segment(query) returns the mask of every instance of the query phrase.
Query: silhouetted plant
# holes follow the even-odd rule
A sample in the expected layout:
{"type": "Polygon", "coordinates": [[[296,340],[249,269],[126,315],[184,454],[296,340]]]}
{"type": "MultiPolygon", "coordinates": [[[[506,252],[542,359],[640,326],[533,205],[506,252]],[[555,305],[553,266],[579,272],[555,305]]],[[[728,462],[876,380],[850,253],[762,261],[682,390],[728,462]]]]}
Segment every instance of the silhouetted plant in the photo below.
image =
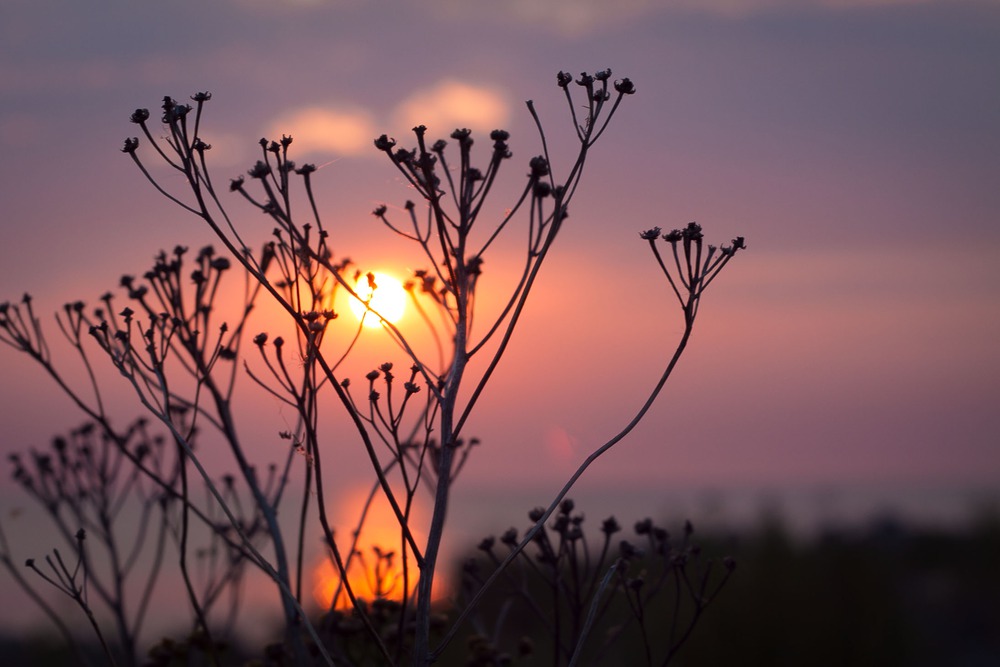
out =
{"type": "MultiPolygon", "coordinates": [[[[96,502],[104,547],[115,555],[119,548],[109,536],[116,517],[104,505],[118,507],[132,493],[153,517],[156,564],[164,557],[168,535],[186,585],[197,641],[212,661],[220,660],[209,614],[224,593],[235,601],[248,566],[272,579],[283,611],[284,639],[267,650],[268,664],[431,663],[441,655],[497,579],[521,576],[508,570],[531,543],[542,549],[538,573],[567,615],[551,625],[555,662],[578,662],[608,594],[625,600],[641,632],[651,597],[669,586],[693,599],[696,613],[667,644],[667,660],[716,590],[692,581],[691,552],[672,550],[663,539],[650,537],[649,552],[661,556],[659,577],[647,586],[632,567],[638,558],[621,551],[605,573],[613,524],[605,523],[606,542],[596,565],[589,563],[581,525],[565,495],[588,467],[634,428],[652,405],[687,345],[704,291],[744,243],[741,237],[724,247],[706,246],[696,222],[662,236],[658,227],[643,233],[684,313],[685,329],[657,384],[628,424],[586,458],[548,507],[532,512],[533,525],[520,537],[505,535],[505,555],[492,557],[495,569],[446,621],[431,604],[453,481],[479,441],[465,434],[471,416],[511,340],[540,270],[564,225],[591,150],[635,85],[604,70],[576,78],[561,71],[556,78],[566,100],[578,145],[563,171],[552,159],[540,118],[530,100],[526,105],[540,136],[541,153],[527,161],[527,180],[501,218],[491,220],[484,205],[511,154],[506,130],[493,130],[485,166],[476,167],[471,130],[459,129],[432,143],[424,126],[413,127],[413,149],[383,134],[373,143],[421,200],[394,211],[380,205],[373,214],[391,232],[414,243],[426,268],[416,271],[406,289],[436,342],[427,353],[381,313],[355,280],[377,292],[378,278],[355,270],[347,257],[336,257],[313,191],[316,167],[289,159],[292,137],[260,141],[260,158],[252,168],[220,190],[210,172],[200,128],[210,93],[196,93],[189,104],[164,97],[158,125],[144,108],[131,115],[142,136],[126,139],[123,149],[159,193],[209,226],[227,251],[225,257],[206,247],[186,267],[187,247],[161,254],[143,278],[122,277],[129,305],[121,308],[108,293],[91,312],[80,302],[67,305],[57,322],[86,369],[91,397],[72,386],[56,368],[30,298],[0,306],[0,339],[36,360],[93,422],[87,432],[101,441],[114,474],[95,473],[88,502],[96,502]],[[387,501],[398,524],[399,542],[367,554],[358,548],[359,522],[348,550],[338,543],[327,513],[325,456],[348,437],[358,439],[372,465],[373,493],[387,501]],[[233,389],[242,368],[251,380],[295,412],[295,425],[273,437],[285,451],[264,477],[249,460],[233,408],[233,389]],[[396,344],[406,364],[380,363],[355,385],[338,370],[363,330],[343,323],[332,306],[338,291],[359,302],[396,344]],[[524,262],[497,314],[475,308],[485,257],[499,237],[515,233],[515,216],[524,216],[524,262]],[[144,447],[134,441],[147,425],[116,432],[91,363],[95,352],[121,375],[166,436],[144,447]],[[349,599],[352,611],[333,610],[317,625],[302,610],[305,543],[318,531],[341,582],[333,600],[349,599]],[[254,252],[223,201],[228,190],[273,223],[272,240],[254,252]],[[282,309],[294,331],[289,338],[260,331],[246,350],[247,318],[264,293],[282,309]],[[237,474],[218,477],[208,471],[194,444],[206,429],[225,444],[237,474]],[[221,284],[233,272],[246,277],[243,299],[235,313],[219,313],[221,284]],[[319,422],[330,396],[345,410],[354,431],[324,435],[319,422]],[[294,536],[289,537],[277,517],[293,478],[302,481],[294,536]],[[374,557],[374,600],[359,599],[347,574],[374,557]],[[430,491],[430,518],[419,541],[414,509],[422,485],[430,491]],[[199,589],[187,565],[191,556],[215,558],[208,581],[199,589]],[[183,184],[155,177],[149,157],[181,177],[183,184]],[[667,242],[674,261],[664,260],[656,243],[667,242]],[[192,473],[208,498],[195,501],[192,473]],[[398,602],[383,598],[390,588],[401,593],[398,602]],[[314,501],[318,527],[308,522],[314,501]],[[194,525],[204,545],[194,547],[194,525]]],[[[58,523],[67,504],[76,523],[85,524],[86,505],[55,480],[78,474],[68,458],[55,473],[37,461],[34,472],[15,459],[15,475],[58,523]]],[[[147,603],[132,621],[126,618],[123,592],[101,598],[119,617],[119,639],[127,663],[137,661],[135,640],[147,603]]],[[[488,642],[469,646],[475,661],[495,660],[488,642]]],[[[129,568],[115,556],[109,568],[118,583],[129,568]]],[[[644,631],[641,640],[650,661],[651,642],[644,631]]],[[[89,569],[80,541],[80,568],[89,569]]]]}
{"type": "MultiPolygon", "coordinates": [[[[573,500],[564,499],[551,522],[533,535],[534,553],[518,549],[518,531],[512,527],[501,535],[487,537],[477,545],[484,557],[468,559],[463,566],[462,594],[472,596],[483,587],[482,570],[494,570],[511,552],[517,557],[504,572],[502,582],[489,593],[489,603],[477,606],[470,621],[476,629],[475,642],[481,655],[486,648],[494,660],[501,662],[500,656],[531,655],[552,664],[668,664],[689,636],[700,616],[722,588],[736,565],[731,559],[702,561],[701,548],[690,541],[694,528],[686,521],[680,541],[648,518],[634,524],[635,541],[620,538],[621,526],[613,516],[604,520],[600,526],[601,539],[595,544],[588,539],[584,514],[575,512],[573,500]],[[517,651],[499,651],[498,646],[517,642],[517,651]],[[620,645],[626,636],[630,640],[624,650],[620,645]],[[540,626],[544,632],[530,632],[540,626]]],[[[528,514],[533,526],[545,510],[537,507],[528,514]]]]}

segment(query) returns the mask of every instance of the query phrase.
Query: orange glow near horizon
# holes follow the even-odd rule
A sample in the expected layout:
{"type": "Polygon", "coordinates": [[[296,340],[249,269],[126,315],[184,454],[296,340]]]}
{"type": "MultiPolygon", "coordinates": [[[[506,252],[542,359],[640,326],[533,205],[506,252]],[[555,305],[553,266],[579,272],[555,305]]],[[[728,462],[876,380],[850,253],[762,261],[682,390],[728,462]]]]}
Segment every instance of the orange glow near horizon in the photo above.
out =
{"type": "MultiPolygon", "coordinates": [[[[412,594],[419,577],[419,572],[411,555],[407,552],[408,578],[404,578],[402,539],[399,525],[387,502],[380,497],[376,497],[369,510],[356,547],[356,551],[348,567],[348,581],[355,596],[369,601],[376,599],[402,600],[406,587],[412,594]]],[[[340,575],[335,564],[328,555],[323,555],[312,571],[314,601],[322,608],[351,609],[351,602],[340,581],[340,575]]],[[[356,523],[363,507],[366,494],[353,495],[345,504],[345,521],[341,525],[346,527],[356,523]]],[[[342,555],[346,560],[349,545],[338,542],[342,555]]],[[[418,544],[422,544],[422,537],[418,531],[413,532],[418,544]]],[[[442,589],[439,585],[435,585],[435,595],[442,589]]],[[[338,534],[350,534],[342,529],[338,534]]]]}
{"type": "Polygon", "coordinates": [[[349,306],[353,314],[367,327],[380,327],[383,319],[393,324],[399,321],[406,309],[407,293],[400,281],[386,273],[378,272],[371,272],[373,279],[369,280],[368,274],[360,276],[355,287],[357,294],[364,300],[371,299],[367,308],[363,302],[353,298],[349,298],[349,306]]]}

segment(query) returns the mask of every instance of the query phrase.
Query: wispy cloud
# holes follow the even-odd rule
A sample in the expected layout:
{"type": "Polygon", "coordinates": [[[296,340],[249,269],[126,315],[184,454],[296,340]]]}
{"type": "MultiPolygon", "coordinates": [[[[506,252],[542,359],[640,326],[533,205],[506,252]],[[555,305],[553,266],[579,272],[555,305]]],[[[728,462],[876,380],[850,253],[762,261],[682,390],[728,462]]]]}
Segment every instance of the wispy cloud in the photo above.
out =
{"type": "Polygon", "coordinates": [[[605,0],[512,0],[504,4],[502,13],[491,3],[462,0],[434,0],[430,4],[439,13],[450,18],[461,19],[467,18],[499,20],[547,28],[561,34],[573,37],[587,36],[609,25],[628,23],[650,15],[671,13],[700,14],[734,19],[777,10],[846,10],[873,7],[915,5],[935,3],[942,4],[946,0],[619,0],[613,3],[605,0]]]}

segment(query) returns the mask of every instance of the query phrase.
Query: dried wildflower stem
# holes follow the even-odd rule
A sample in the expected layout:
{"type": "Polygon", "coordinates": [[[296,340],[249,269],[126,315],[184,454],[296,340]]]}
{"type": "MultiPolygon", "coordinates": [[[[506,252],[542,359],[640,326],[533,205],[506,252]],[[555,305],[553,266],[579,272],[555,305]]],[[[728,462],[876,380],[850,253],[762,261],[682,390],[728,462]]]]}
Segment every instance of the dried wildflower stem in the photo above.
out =
{"type": "Polygon", "coordinates": [[[483,586],[472,598],[456,619],[451,629],[446,633],[441,642],[431,655],[435,660],[453,639],[459,628],[488,590],[523,549],[530,544],[582,475],[594,462],[628,435],[645,416],[661,392],[686,348],[693,329],[694,319],[693,310],[697,300],[696,296],[685,306],[685,328],[672,356],[658,381],[644,403],[635,415],[621,431],[590,454],[579,466],[535,523],[525,534],[518,544],[502,561],[496,571],[489,576],[483,586]]]}
{"type": "Polygon", "coordinates": [[[586,619],[582,628],[578,636],[577,642],[572,655],[569,660],[568,667],[575,667],[583,655],[583,648],[593,626],[595,620],[598,615],[598,611],[603,594],[622,565],[621,561],[615,561],[607,571],[593,595],[586,619]]]}
{"type": "MultiPolygon", "coordinates": [[[[40,570],[33,559],[28,559],[25,565],[59,591],[71,598],[84,613],[100,643],[108,663],[113,666],[117,665],[114,655],[104,636],[87,600],[88,569],[85,562],[83,542],[85,533],[81,528],[75,536],[77,562],[72,572],[65,564],[58,549],[53,549],[52,556],[46,555],[45,560],[55,577],[50,577],[40,570]],[[83,583],[77,584],[77,577],[82,571],[83,583]]],[[[127,644],[122,648],[130,665],[135,663],[134,645],[127,644]]]]}
{"type": "Polygon", "coordinates": [[[20,573],[19,569],[13,563],[5,533],[0,524],[0,561],[18,585],[49,619],[57,629],[74,655],[79,664],[89,664],[72,633],[62,618],[20,573]]]}
{"type": "MultiPolygon", "coordinates": [[[[306,614],[290,589],[287,574],[288,568],[283,548],[278,546],[279,538],[272,539],[279,559],[278,570],[258,551],[244,531],[240,521],[234,516],[229,505],[222,496],[214,482],[184,437],[177,429],[172,420],[151,403],[140,390],[134,378],[129,378],[140,400],[149,411],[160,419],[171,432],[204,481],[208,490],[218,504],[237,533],[254,561],[279,587],[282,593],[282,601],[287,607],[291,607],[291,613],[286,608],[286,614],[293,618],[306,619],[306,614]]],[[[307,621],[302,624],[310,634],[325,662],[332,667],[334,663],[323,645],[311,623],[307,621]]],[[[269,525],[269,530],[276,531],[276,518],[273,512],[267,512],[266,499],[258,497],[259,507],[269,525]]],[[[262,495],[258,485],[254,484],[250,488],[262,495]]],[[[280,532],[272,532],[272,535],[280,536],[280,532]]],[[[252,476],[247,466],[246,473],[252,476]]],[[[298,627],[297,622],[292,627],[298,627]]]]}

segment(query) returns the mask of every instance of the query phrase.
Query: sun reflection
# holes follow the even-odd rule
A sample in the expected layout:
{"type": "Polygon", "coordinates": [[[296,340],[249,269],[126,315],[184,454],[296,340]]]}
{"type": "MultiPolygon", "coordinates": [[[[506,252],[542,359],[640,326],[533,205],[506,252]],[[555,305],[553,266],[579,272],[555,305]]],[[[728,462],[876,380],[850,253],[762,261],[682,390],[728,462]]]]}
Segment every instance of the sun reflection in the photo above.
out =
{"type": "Polygon", "coordinates": [[[355,290],[364,301],[370,300],[368,307],[363,302],[353,298],[349,299],[349,306],[352,312],[367,327],[380,327],[383,319],[394,324],[403,316],[406,307],[407,293],[400,281],[390,275],[380,272],[373,272],[359,276],[355,290]]]}
{"type": "MultiPolygon", "coordinates": [[[[407,588],[412,592],[418,578],[418,572],[411,554],[408,559],[408,569],[404,572],[400,530],[398,522],[388,505],[381,497],[377,497],[370,508],[348,568],[348,581],[356,597],[368,600],[379,599],[401,601],[407,588]]],[[[340,609],[350,608],[351,602],[342,586],[339,573],[331,558],[323,557],[313,569],[313,596],[317,604],[326,609],[333,607],[340,609]]],[[[355,511],[346,514],[351,518],[341,525],[348,526],[356,523],[364,505],[367,494],[359,494],[344,505],[346,509],[355,511]]],[[[345,559],[350,546],[337,540],[345,559]]],[[[415,533],[416,543],[421,544],[421,536],[415,533]]],[[[338,535],[351,533],[338,531],[338,535]]]]}

